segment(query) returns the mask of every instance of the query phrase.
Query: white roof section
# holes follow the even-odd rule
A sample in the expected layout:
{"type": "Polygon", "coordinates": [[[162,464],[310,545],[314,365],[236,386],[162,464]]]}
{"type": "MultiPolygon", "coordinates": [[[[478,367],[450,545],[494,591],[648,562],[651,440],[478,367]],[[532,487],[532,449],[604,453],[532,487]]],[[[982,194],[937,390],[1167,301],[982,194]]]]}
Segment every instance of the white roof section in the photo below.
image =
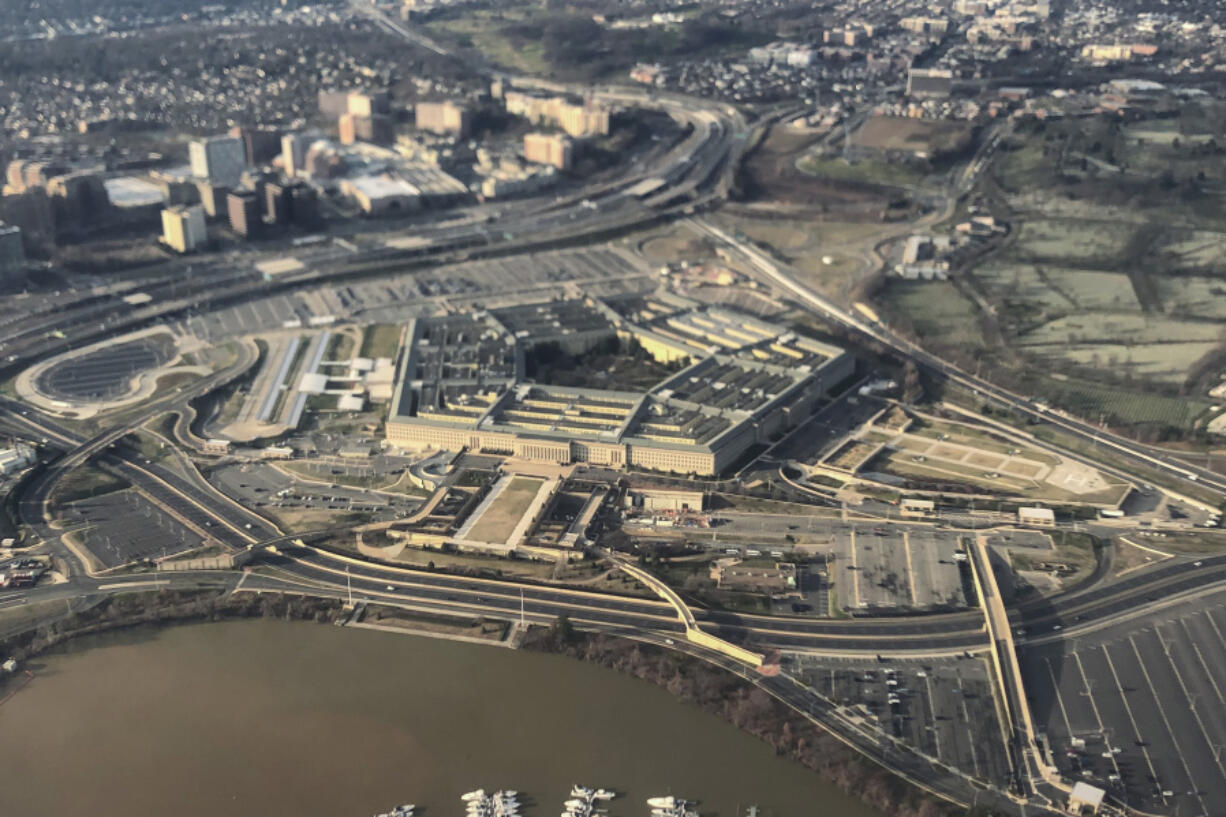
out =
{"type": "Polygon", "coordinates": [[[327,375],[320,373],[310,372],[302,375],[298,385],[298,392],[308,394],[320,394],[325,391],[328,379],[327,375]]]}
{"type": "Polygon", "coordinates": [[[292,257],[287,257],[260,262],[255,265],[257,271],[265,275],[273,276],[295,272],[303,270],[306,266],[299,260],[292,257]]]}
{"type": "Polygon", "coordinates": [[[406,196],[419,196],[421,191],[413,185],[399,178],[385,174],[376,176],[361,176],[346,180],[353,189],[373,200],[406,196]]]}
{"type": "Polygon", "coordinates": [[[1071,799],[1096,808],[1100,806],[1105,796],[1105,791],[1087,783],[1078,781],[1074,785],[1069,799],[1071,799]]]}
{"type": "Polygon", "coordinates": [[[138,207],[163,204],[165,199],[161,188],[150,182],[134,177],[119,177],[105,180],[104,185],[111,203],[119,207],[138,207]]]}

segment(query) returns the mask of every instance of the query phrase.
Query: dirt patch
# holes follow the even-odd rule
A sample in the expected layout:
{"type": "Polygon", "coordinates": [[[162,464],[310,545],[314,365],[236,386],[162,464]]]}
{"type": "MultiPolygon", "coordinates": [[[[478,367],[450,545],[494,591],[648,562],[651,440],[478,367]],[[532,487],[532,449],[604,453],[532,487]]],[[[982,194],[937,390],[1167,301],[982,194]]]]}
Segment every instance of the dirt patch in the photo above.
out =
{"type": "Polygon", "coordinates": [[[1010,461],[1000,469],[1010,474],[1020,476],[1032,478],[1036,477],[1041,470],[1041,466],[1037,465],[1014,461],[1010,461]]]}
{"type": "Polygon", "coordinates": [[[1000,457],[978,452],[971,454],[966,460],[969,464],[981,467],[994,468],[999,468],[1003,461],[1000,457]]]}

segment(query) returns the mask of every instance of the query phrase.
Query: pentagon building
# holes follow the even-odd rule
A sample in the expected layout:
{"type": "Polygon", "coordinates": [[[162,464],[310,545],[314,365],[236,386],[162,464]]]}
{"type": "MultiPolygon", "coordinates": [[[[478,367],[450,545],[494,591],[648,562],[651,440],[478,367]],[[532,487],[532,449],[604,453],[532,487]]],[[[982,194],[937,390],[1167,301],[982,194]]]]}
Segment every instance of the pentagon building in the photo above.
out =
{"type": "Polygon", "coordinates": [[[750,447],[804,421],[827,391],[853,375],[855,358],[840,348],[799,336],[788,329],[724,307],[705,306],[667,293],[625,298],[555,301],[410,322],[403,335],[387,429],[388,443],[405,450],[461,449],[561,464],[580,462],[617,468],[630,467],[685,474],[716,475],[735,463],[750,447]],[[616,391],[535,384],[525,377],[527,352],[536,344],[554,344],[575,355],[615,338],[626,347],[636,344],[656,360],[683,367],[646,391],[616,391]]]}

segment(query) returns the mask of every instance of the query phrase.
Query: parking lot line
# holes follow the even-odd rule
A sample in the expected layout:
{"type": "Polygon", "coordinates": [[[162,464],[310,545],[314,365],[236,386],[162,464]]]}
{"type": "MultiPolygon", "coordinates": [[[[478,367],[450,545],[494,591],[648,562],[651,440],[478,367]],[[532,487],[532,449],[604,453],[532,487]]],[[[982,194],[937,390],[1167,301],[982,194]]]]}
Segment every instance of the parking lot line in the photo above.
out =
{"type": "Polygon", "coordinates": [[[1074,733],[1073,732],[1068,714],[1059,689],[1059,685],[1051,665],[1050,659],[1045,657],[1044,662],[1047,668],[1052,684],[1052,688],[1064,722],[1067,733],[1071,739],[1074,733]]]}
{"type": "Polygon", "coordinates": [[[851,569],[853,581],[853,609],[858,609],[861,605],[861,597],[858,566],[856,552],[856,533],[854,525],[849,535],[851,562],[851,569]]]}
{"type": "MultiPolygon", "coordinates": [[[[1106,731],[1098,708],[1092,693],[1089,680],[1078,652],[1074,649],[1071,653],[1078,666],[1086,696],[1089,701],[1097,723],[1099,732],[1103,736],[1106,747],[1110,749],[1110,742],[1106,736],[1106,731]]],[[[1117,758],[1115,752],[1110,752],[1114,772],[1118,777],[1120,773],[1117,758]]]]}
{"type": "MultiPolygon", "coordinates": [[[[1150,779],[1156,782],[1160,780],[1140,731],[1135,717],[1106,644],[1102,644],[1102,649],[1116,686],[1120,698],[1123,703],[1133,728],[1134,740],[1139,746],[1150,772],[1150,779]]],[[[1162,794],[1162,802],[1166,804],[1167,798],[1162,794]]]]}
{"type": "Polygon", "coordinates": [[[1209,681],[1213,688],[1220,704],[1226,705],[1226,697],[1223,697],[1223,693],[1217,682],[1215,674],[1211,672],[1200,648],[1187,623],[1187,619],[1181,619],[1180,622],[1187,636],[1187,642],[1191,645],[1204,672],[1204,677],[1209,681]]]}
{"type": "MultiPolygon", "coordinates": [[[[1156,704],[1158,713],[1162,719],[1188,780],[1204,814],[1208,813],[1203,798],[1192,774],[1191,769],[1168,718],[1144,661],[1136,644],[1134,636],[1130,635],[1129,640],[1144,677],[1156,704]]],[[[1168,648],[1159,631],[1155,627],[1155,634],[1165,653],[1168,648]]],[[[1176,676],[1182,688],[1183,682],[1176,669],[1176,676]]],[[[1199,724],[1200,719],[1194,708],[1192,710],[1199,724]]],[[[1167,661],[1174,666],[1167,652],[1167,661]]],[[[1206,733],[1206,742],[1213,746],[1206,733]]],[[[1184,686],[1184,693],[1186,698],[1188,692],[1184,686]]],[[[1203,725],[1201,725],[1202,733],[1204,733],[1203,725]]]]}
{"type": "Polygon", "coordinates": [[[913,607],[917,605],[914,570],[910,545],[909,534],[905,529],[902,534],[903,545],[906,557],[907,571],[907,581],[910,600],[913,607]]]}
{"type": "Polygon", "coordinates": [[[1213,615],[1211,610],[1205,610],[1204,613],[1224,650],[1226,650],[1226,640],[1213,615]]]}
{"type": "Polygon", "coordinates": [[[943,759],[942,757],[939,724],[937,717],[937,711],[934,702],[930,677],[925,677],[925,683],[929,708],[932,718],[932,733],[935,752],[934,753],[938,759],[943,759]]]}

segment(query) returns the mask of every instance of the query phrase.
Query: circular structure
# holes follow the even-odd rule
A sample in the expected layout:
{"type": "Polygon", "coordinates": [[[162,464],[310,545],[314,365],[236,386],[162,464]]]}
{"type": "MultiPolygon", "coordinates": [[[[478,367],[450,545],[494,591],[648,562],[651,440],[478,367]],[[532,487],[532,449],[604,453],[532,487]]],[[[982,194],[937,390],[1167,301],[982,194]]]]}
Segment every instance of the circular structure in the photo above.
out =
{"type": "Polygon", "coordinates": [[[39,391],[53,398],[74,402],[114,400],[131,393],[133,389],[133,378],[161,367],[173,359],[177,353],[175,339],[168,334],[158,334],[96,350],[80,356],[66,358],[48,367],[37,377],[36,386],[39,391]]]}

